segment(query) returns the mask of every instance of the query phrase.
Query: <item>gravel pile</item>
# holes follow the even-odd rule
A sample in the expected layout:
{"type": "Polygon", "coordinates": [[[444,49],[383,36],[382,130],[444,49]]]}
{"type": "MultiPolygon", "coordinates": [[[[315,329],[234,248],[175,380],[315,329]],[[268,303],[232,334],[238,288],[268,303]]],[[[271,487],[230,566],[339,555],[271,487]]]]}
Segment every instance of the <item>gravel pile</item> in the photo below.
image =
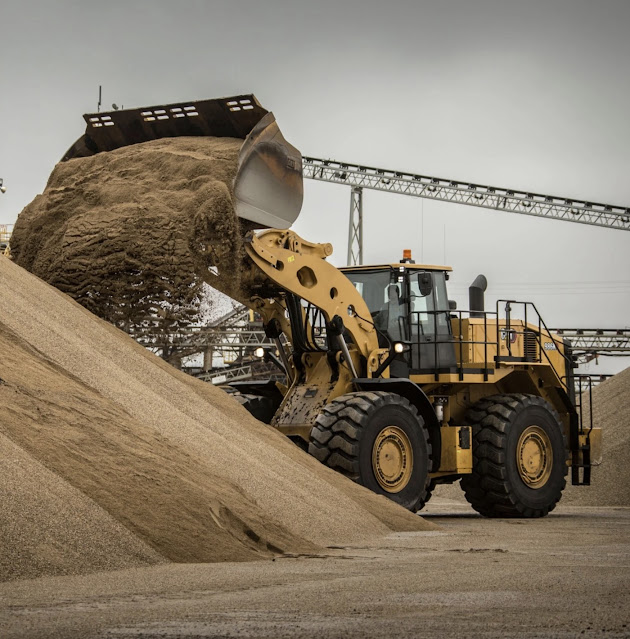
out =
{"type": "Polygon", "coordinates": [[[0,257],[0,349],[0,407],[1,465],[14,480],[0,482],[2,553],[0,580],[164,561],[192,562],[241,561],[269,557],[282,553],[310,553],[329,545],[354,544],[395,531],[425,530],[434,526],[343,478],[304,453],[277,432],[253,419],[240,405],[221,390],[187,376],[157,358],[124,334],[9,260],[0,257]],[[49,534],[51,543],[41,543],[49,534]]]}
{"type": "MultiPolygon", "coordinates": [[[[573,487],[569,486],[563,497],[563,503],[581,506],[630,506],[630,465],[628,461],[628,452],[630,445],[630,367],[604,381],[593,389],[593,425],[602,428],[603,461],[601,465],[592,469],[591,487],[573,487]]],[[[584,414],[588,414],[588,402],[584,414]]]]}
{"type": "Polygon", "coordinates": [[[63,575],[102,570],[109,570],[161,563],[165,561],[158,553],[123,526],[91,499],[4,436],[0,434],[0,474],[2,478],[0,493],[0,581],[49,575],[63,575]]]}

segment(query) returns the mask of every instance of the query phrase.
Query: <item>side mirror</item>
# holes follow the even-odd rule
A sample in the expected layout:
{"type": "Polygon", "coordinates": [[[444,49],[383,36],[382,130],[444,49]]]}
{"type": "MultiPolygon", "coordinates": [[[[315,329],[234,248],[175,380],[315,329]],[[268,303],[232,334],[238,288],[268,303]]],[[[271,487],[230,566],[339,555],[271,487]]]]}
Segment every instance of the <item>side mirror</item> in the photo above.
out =
{"type": "Polygon", "coordinates": [[[433,292],[433,278],[431,273],[426,271],[418,273],[418,282],[420,294],[423,298],[429,295],[433,292]]]}

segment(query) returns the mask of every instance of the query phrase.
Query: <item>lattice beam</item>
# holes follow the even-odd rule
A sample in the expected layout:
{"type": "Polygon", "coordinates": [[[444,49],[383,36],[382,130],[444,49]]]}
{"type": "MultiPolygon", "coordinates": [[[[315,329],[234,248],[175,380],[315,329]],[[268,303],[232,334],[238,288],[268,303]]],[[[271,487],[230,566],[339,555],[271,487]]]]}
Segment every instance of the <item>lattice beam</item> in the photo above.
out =
{"type": "Polygon", "coordinates": [[[354,188],[365,188],[497,210],[630,231],[630,208],[561,197],[432,177],[309,157],[303,157],[303,177],[316,180],[346,185],[354,188]]]}

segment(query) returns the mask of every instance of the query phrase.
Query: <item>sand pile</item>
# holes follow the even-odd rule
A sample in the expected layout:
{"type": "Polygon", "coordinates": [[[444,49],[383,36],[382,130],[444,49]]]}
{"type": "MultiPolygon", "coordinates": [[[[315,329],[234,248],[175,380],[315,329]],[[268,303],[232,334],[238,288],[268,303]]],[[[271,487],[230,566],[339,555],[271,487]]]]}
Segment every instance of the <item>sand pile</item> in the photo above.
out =
{"type": "Polygon", "coordinates": [[[90,571],[98,568],[161,561],[196,562],[255,559],[281,553],[312,552],[328,545],[355,543],[396,530],[417,530],[432,527],[420,518],[354,484],[305,455],[287,439],[253,419],[242,407],[219,389],[189,377],[153,356],[121,331],[95,317],[72,300],[3,257],[0,261],[0,379],[0,409],[1,465],[14,480],[0,482],[2,556],[0,580],[32,575],[90,571]]]}
{"type": "Polygon", "coordinates": [[[16,263],[68,294],[90,311],[122,328],[138,324],[149,315],[166,316],[173,322],[187,322],[196,316],[203,280],[233,297],[237,296],[243,251],[242,236],[245,231],[234,212],[232,190],[242,140],[233,138],[182,137],[160,139],[58,164],[53,171],[44,192],[23,210],[17,220],[11,240],[12,255],[16,263]],[[218,278],[208,271],[211,267],[219,269],[218,278]]]}
{"type": "MultiPolygon", "coordinates": [[[[628,451],[630,447],[630,367],[604,381],[593,389],[593,425],[602,428],[603,451],[603,460],[601,465],[592,469],[591,486],[581,487],[568,486],[563,497],[563,503],[584,506],[630,506],[630,465],[628,461],[628,451]]],[[[588,415],[588,404],[584,414],[588,415]]]]}
{"type": "Polygon", "coordinates": [[[2,478],[0,490],[0,581],[21,578],[36,577],[43,574],[70,574],[87,571],[107,570],[159,563],[166,561],[158,553],[124,527],[91,499],[37,461],[23,449],[0,434],[0,474],[2,478]]]}

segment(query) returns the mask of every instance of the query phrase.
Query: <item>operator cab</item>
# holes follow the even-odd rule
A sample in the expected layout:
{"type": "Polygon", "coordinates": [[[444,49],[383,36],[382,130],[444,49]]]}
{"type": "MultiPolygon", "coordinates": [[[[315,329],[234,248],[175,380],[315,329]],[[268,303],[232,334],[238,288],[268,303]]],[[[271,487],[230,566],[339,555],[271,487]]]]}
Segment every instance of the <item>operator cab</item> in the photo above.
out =
{"type": "Polygon", "coordinates": [[[449,372],[456,367],[455,353],[450,316],[450,310],[446,286],[450,267],[418,265],[411,261],[411,256],[406,253],[405,257],[399,264],[347,267],[341,269],[364,299],[370,311],[373,323],[378,333],[379,345],[383,348],[391,348],[395,342],[408,343],[409,349],[397,356],[390,366],[391,377],[407,377],[411,374],[449,372]]]}

